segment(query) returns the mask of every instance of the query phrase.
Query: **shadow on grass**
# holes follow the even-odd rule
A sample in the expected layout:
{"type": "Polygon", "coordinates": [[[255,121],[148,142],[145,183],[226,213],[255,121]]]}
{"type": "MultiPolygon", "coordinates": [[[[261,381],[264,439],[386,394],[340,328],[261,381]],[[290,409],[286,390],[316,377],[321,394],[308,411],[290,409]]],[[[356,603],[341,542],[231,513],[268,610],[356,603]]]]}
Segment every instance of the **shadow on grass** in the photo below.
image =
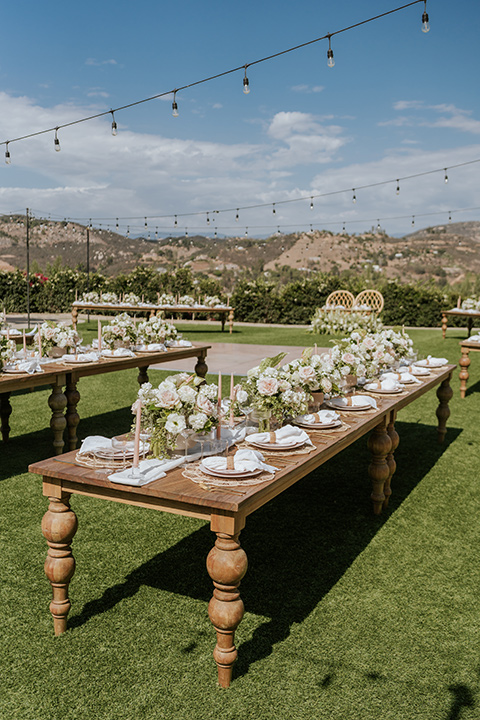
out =
{"type": "MultiPolygon", "coordinates": [[[[450,428],[444,445],[437,445],[435,426],[400,422],[396,425],[406,451],[397,450],[398,469],[393,482],[394,493],[391,508],[380,516],[372,516],[367,468],[370,458],[365,437],[248,517],[246,528],[242,535],[242,544],[250,561],[250,568],[242,583],[242,595],[248,612],[270,619],[257,628],[250,639],[242,644],[235,672],[237,676],[245,674],[251,664],[269,655],[275,645],[288,637],[293,624],[302,622],[343,575],[389,517],[389,512],[400,504],[433,467],[445,448],[459,436],[461,428],[450,428]]],[[[123,582],[109,588],[99,597],[85,604],[80,613],[69,620],[69,628],[76,628],[112,608],[123,599],[135,595],[143,585],[209,602],[213,588],[205,570],[204,561],[213,544],[213,537],[207,524],[165,551],[155,556],[129,574],[123,582]]]]}
{"type": "Polygon", "coordinates": [[[467,397],[476,393],[480,391],[480,381],[478,381],[471,386],[467,386],[466,394],[466,398],[467,397]]]}

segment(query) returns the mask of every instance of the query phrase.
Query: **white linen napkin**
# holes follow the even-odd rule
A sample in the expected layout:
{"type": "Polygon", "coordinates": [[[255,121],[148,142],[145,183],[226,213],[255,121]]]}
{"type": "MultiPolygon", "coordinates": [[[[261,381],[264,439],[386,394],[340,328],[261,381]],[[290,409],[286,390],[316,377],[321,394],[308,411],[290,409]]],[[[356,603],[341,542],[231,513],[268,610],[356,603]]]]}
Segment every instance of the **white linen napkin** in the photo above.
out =
{"type": "MultiPolygon", "coordinates": [[[[288,445],[292,443],[298,443],[302,442],[311,445],[313,444],[306,432],[300,428],[288,424],[275,431],[274,430],[275,439],[275,443],[279,445],[288,445]]],[[[248,435],[248,442],[270,443],[270,432],[261,432],[248,435]]]]}
{"type": "Polygon", "coordinates": [[[139,471],[138,477],[131,477],[132,469],[128,468],[119,472],[109,475],[108,478],[111,482],[135,486],[141,486],[166,476],[166,472],[182,464],[184,459],[181,457],[170,460],[165,460],[151,459],[141,460],[138,467],[139,471]]]}
{"type": "Polygon", "coordinates": [[[480,343],[480,334],[475,335],[471,336],[468,340],[472,342],[479,343],[480,343]]]}
{"type": "Polygon", "coordinates": [[[76,357],[75,354],[68,354],[64,355],[61,359],[63,363],[76,363],[93,362],[98,360],[100,358],[96,352],[90,352],[88,353],[78,353],[76,357]]]}
{"type": "Polygon", "coordinates": [[[365,395],[353,395],[355,396],[343,397],[339,397],[333,398],[336,405],[343,408],[348,409],[349,406],[359,406],[370,405],[372,408],[377,409],[377,405],[375,399],[365,395]]]}
{"type": "MultiPolygon", "coordinates": [[[[276,467],[266,464],[263,456],[260,452],[250,449],[242,449],[237,451],[234,457],[234,469],[239,472],[254,471],[259,469],[274,473],[277,469],[276,467]]],[[[202,463],[205,468],[218,471],[227,469],[227,458],[219,456],[208,457],[203,459],[202,463]]]]}
{"type": "Polygon", "coordinates": [[[101,355],[105,357],[135,357],[135,353],[127,348],[116,348],[115,350],[105,349],[101,351],[101,355]]]}
{"type": "Polygon", "coordinates": [[[446,358],[438,358],[428,355],[427,359],[416,361],[416,365],[423,367],[441,367],[449,363],[446,358]]]}
{"type": "MultiPolygon", "coordinates": [[[[92,452],[101,448],[113,448],[112,439],[102,436],[89,436],[84,439],[78,453],[80,454],[92,452]]],[[[134,447],[134,440],[126,442],[125,451],[133,451],[134,447]]],[[[148,449],[148,443],[144,443],[140,440],[140,454],[141,454],[148,449]]]]}
{"type": "Polygon", "coordinates": [[[192,342],[188,340],[182,339],[178,339],[180,340],[168,341],[166,343],[168,346],[173,348],[178,347],[190,347],[192,346],[192,342]]]}
{"type": "Polygon", "coordinates": [[[8,371],[12,371],[27,372],[28,374],[41,373],[43,372],[38,357],[33,358],[29,359],[12,364],[7,365],[4,369],[8,371]]]}
{"type": "Polygon", "coordinates": [[[389,372],[383,373],[380,377],[380,381],[396,379],[401,383],[415,383],[419,384],[421,382],[411,373],[406,371],[402,371],[401,367],[399,372],[389,372]]]}
{"type": "Polygon", "coordinates": [[[415,365],[408,366],[401,366],[400,369],[401,372],[407,372],[415,376],[426,376],[430,374],[427,368],[415,365]]]}
{"type": "Polygon", "coordinates": [[[398,391],[403,389],[404,387],[395,376],[394,378],[383,379],[379,381],[375,381],[371,382],[365,384],[364,389],[367,391],[378,391],[393,392],[398,391]]]}
{"type": "Polygon", "coordinates": [[[312,413],[300,416],[298,418],[302,423],[313,424],[330,424],[340,419],[340,416],[333,410],[321,410],[317,413],[312,413]]]}
{"type": "Polygon", "coordinates": [[[155,352],[162,351],[166,351],[166,346],[162,343],[148,343],[150,344],[145,344],[137,345],[136,348],[137,351],[150,351],[155,352]]]}

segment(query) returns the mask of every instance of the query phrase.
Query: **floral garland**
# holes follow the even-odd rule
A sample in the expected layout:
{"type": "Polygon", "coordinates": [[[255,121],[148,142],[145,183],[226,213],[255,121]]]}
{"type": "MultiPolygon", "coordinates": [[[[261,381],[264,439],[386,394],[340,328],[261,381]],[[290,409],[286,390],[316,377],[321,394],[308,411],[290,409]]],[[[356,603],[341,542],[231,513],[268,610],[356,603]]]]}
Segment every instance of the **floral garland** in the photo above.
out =
{"type": "Polygon", "coordinates": [[[181,337],[173,324],[165,320],[159,316],[154,316],[145,321],[138,324],[137,331],[138,340],[142,339],[146,343],[164,343],[165,341],[174,340],[181,337]]]}
{"type": "Polygon", "coordinates": [[[349,312],[338,310],[323,308],[318,307],[311,321],[310,331],[319,334],[330,334],[334,335],[353,332],[357,330],[364,330],[369,332],[373,332],[381,329],[383,325],[380,319],[373,313],[349,312]]]}
{"type": "Polygon", "coordinates": [[[119,343],[127,345],[136,342],[137,336],[137,331],[133,319],[126,313],[121,313],[110,320],[109,324],[102,326],[102,343],[106,345],[108,348],[113,349],[114,345],[119,343]]]}
{"type": "Polygon", "coordinates": [[[44,321],[39,329],[41,340],[42,352],[45,353],[55,346],[62,348],[70,347],[74,347],[79,343],[80,339],[75,329],[65,323],[56,323],[53,321],[44,321]]]}
{"type": "Polygon", "coordinates": [[[160,458],[167,456],[169,451],[174,448],[182,431],[188,429],[197,432],[207,433],[218,425],[218,420],[216,400],[219,388],[214,384],[205,384],[203,378],[185,373],[180,373],[168,377],[155,388],[149,383],[145,383],[139,388],[137,400],[132,407],[132,411],[136,410],[137,402],[141,402],[144,409],[143,416],[145,424],[151,426],[153,430],[150,442],[151,450],[154,456],[160,458]]]}

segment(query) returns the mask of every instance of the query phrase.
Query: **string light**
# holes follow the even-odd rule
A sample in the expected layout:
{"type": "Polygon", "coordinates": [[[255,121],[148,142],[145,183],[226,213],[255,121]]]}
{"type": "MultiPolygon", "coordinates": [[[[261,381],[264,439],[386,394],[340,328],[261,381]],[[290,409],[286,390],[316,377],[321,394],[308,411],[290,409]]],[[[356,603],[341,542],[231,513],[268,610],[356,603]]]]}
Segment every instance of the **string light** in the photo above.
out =
{"type": "Polygon", "coordinates": [[[344,221],[342,230],[344,233],[346,229],[345,225],[345,222],[344,221]]]}
{"type": "Polygon", "coordinates": [[[118,232],[119,226],[118,217],[117,219],[116,217],[116,229],[118,232]]]}
{"type": "Polygon", "coordinates": [[[58,126],[55,130],[54,145],[55,151],[59,152],[61,150],[59,138],[58,140],[58,132],[59,128],[58,126]]]}
{"type": "Polygon", "coordinates": [[[353,194],[352,201],[354,205],[356,203],[356,199],[355,188],[352,189],[353,194]]]}
{"type": "Polygon", "coordinates": [[[147,217],[144,218],[145,220],[144,226],[146,230],[148,228],[147,217]]]}
{"type": "Polygon", "coordinates": [[[214,238],[216,239],[217,237],[217,229],[215,226],[214,238]]]}
{"type": "Polygon", "coordinates": [[[243,91],[246,95],[250,93],[249,80],[247,76],[247,69],[248,65],[247,64],[244,66],[245,70],[245,74],[243,80],[243,91]]]}
{"type": "MultiPolygon", "coordinates": [[[[192,82],[174,90],[174,103],[176,92],[197,86],[237,72],[245,68],[244,91],[247,95],[249,91],[249,83],[246,74],[247,68],[251,65],[263,63],[293,52],[297,51],[328,38],[330,45],[331,37],[348,31],[405,9],[423,1],[422,0],[411,0],[411,1],[393,9],[347,26],[336,31],[313,39],[258,59],[253,62],[241,65],[192,82]]],[[[15,142],[50,132],[56,129],[67,127],[109,115],[114,110],[108,110],[85,117],[54,127],[13,138],[8,142],[15,142]]],[[[170,90],[114,108],[116,112],[127,109],[170,95],[172,91],[170,90]]],[[[429,29],[428,16],[425,8],[426,25],[424,21],[422,28],[425,33],[429,29]]],[[[2,146],[7,141],[1,141],[2,146]]],[[[426,9],[426,0],[424,1],[426,9]]]]}
{"type": "Polygon", "coordinates": [[[273,202],[272,209],[272,213],[275,214],[276,214],[275,202],[274,204],[273,202]]]}
{"type": "Polygon", "coordinates": [[[7,165],[11,164],[11,158],[8,145],[10,144],[7,142],[6,141],[5,158],[5,162],[7,165]]]}
{"type": "Polygon", "coordinates": [[[188,238],[189,237],[188,233],[188,229],[186,227],[185,232],[185,238],[188,238]]]}
{"type": "Polygon", "coordinates": [[[449,217],[448,219],[450,223],[452,219],[451,212],[452,211],[449,211],[449,217]]]}
{"type": "Polygon", "coordinates": [[[381,229],[380,221],[378,218],[377,223],[377,231],[378,233],[381,229]]]}
{"type": "Polygon", "coordinates": [[[239,209],[237,208],[236,212],[235,221],[238,222],[239,220],[239,209]]]}
{"type": "Polygon", "coordinates": [[[177,228],[178,224],[177,217],[177,215],[175,215],[174,223],[174,227],[177,228]]]}
{"type": "Polygon", "coordinates": [[[209,214],[207,211],[206,216],[206,221],[207,225],[210,225],[210,221],[209,214]]]}
{"type": "Polygon", "coordinates": [[[127,228],[126,237],[129,237],[130,235],[130,229],[128,225],[127,228]]]}
{"type": "Polygon", "coordinates": [[[397,178],[396,195],[399,195],[400,193],[400,186],[399,181],[397,178]]]}
{"type": "Polygon", "coordinates": [[[329,33],[328,35],[329,47],[327,51],[327,66],[331,68],[333,68],[335,64],[334,56],[333,51],[331,48],[331,34],[329,33]]]}
{"type": "Polygon", "coordinates": [[[155,230],[155,240],[158,240],[158,227],[156,227],[155,230]]]}
{"type": "Polygon", "coordinates": [[[427,0],[424,0],[424,11],[422,15],[422,32],[427,33],[429,32],[430,28],[429,22],[429,18],[428,14],[426,10],[426,4],[427,0]]]}
{"type": "Polygon", "coordinates": [[[413,228],[415,224],[415,217],[413,214],[411,224],[413,228]]]}
{"type": "Polygon", "coordinates": [[[444,183],[447,184],[449,179],[448,178],[447,172],[447,168],[444,169],[445,174],[444,179],[444,183]]]}
{"type": "Polygon", "coordinates": [[[248,228],[246,228],[245,231],[245,237],[249,236],[248,235],[248,228]]]}
{"type": "Polygon", "coordinates": [[[311,197],[310,202],[310,210],[313,210],[314,209],[313,198],[314,197],[311,197]]]}
{"type": "Polygon", "coordinates": [[[277,233],[276,231],[277,236],[280,236],[281,234],[279,226],[277,226],[277,233]]]}
{"type": "Polygon", "coordinates": [[[177,90],[174,90],[172,106],[172,116],[176,118],[179,116],[178,110],[178,106],[176,100],[176,94],[177,90]]]}
{"type": "Polygon", "coordinates": [[[118,131],[117,124],[115,120],[114,113],[114,111],[113,110],[110,111],[112,116],[111,130],[112,136],[116,136],[118,131]]]}

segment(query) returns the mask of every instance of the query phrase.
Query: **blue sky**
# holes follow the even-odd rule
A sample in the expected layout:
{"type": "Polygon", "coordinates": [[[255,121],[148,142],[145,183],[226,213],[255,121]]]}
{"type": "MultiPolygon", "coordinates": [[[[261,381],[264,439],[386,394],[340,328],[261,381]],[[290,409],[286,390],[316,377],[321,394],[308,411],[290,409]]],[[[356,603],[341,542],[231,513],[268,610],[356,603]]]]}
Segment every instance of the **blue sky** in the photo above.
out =
{"type": "MultiPolygon", "coordinates": [[[[427,35],[421,32],[422,3],[332,38],[336,67],[326,67],[326,40],[248,69],[251,93],[243,95],[242,71],[178,93],[179,118],[171,117],[171,96],[116,113],[118,136],[111,137],[110,116],[59,130],[62,152],[53,152],[53,133],[10,144],[11,165],[0,164],[0,212],[9,213],[31,208],[38,216],[94,218],[94,224],[115,227],[115,218],[148,217],[148,230],[165,236],[174,230],[174,219],[153,217],[177,214],[180,231],[239,235],[262,236],[275,232],[319,228],[362,232],[378,222],[391,234],[409,234],[413,215],[416,228],[446,222],[452,210],[452,221],[480,219],[480,211],[459,210],[480,206],[480,163],[448,171],[449,182],[445,185],[443,172],[402,182],[399,196],[395,184],[357,191],[354,205],[352,188],[480,159],[480,112],[478,91],[480,3],[469,1],[427,0],[431,29],[427,35]],[[239,211],[212,215],[212,211],[266,203],[269,207],[239,211]],[[350,191],[316,199],[310,211],[310,196],[345,189],[350,191]],[[306,199],[285,205],[280,202],[297,198],[306,199]]],[[[233,2],[122,2],[42,3],[19,0],[4,7],[0,58],[0,142],[127,104],[256,60],[397,7],[401,2],[370,0],[233,2]]],[[[144,231],[144,220],[119,220],[120,230],[144,231]]]]}

